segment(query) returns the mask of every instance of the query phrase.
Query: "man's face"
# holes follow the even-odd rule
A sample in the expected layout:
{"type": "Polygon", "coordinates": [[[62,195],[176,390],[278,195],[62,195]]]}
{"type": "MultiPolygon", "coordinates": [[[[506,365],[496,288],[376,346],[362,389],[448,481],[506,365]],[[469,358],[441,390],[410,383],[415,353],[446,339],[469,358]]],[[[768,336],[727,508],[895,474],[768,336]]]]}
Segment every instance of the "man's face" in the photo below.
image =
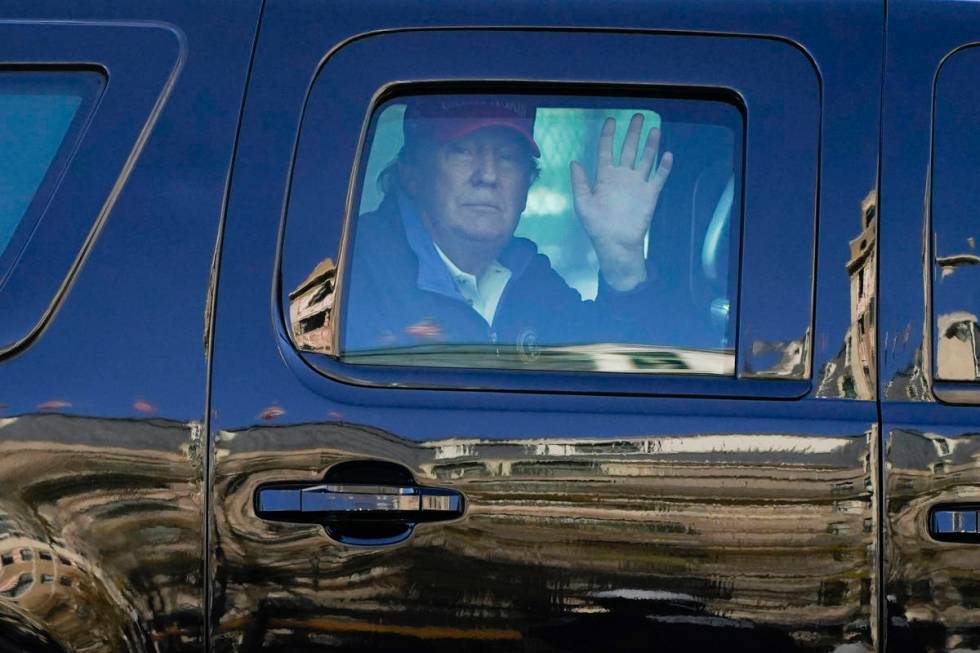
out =
{"type": "Polygon", "coordinates": [[[525,208],[532,173],[530,152],[526,142],[512,130],[505,127],[486,127],[455,140],[422,148],[415,162],[402,171],[406,189],[415,200],[423,221],[437,242],[462,241],[488,248],[495,248],[494,257],[510,239],[525,208]]]}

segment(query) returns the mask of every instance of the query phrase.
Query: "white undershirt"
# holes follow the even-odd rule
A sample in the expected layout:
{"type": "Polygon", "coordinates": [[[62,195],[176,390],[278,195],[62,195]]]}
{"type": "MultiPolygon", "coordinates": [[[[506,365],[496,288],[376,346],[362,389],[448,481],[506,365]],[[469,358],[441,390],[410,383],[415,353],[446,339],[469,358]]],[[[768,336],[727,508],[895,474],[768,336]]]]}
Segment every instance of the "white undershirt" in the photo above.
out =
{"type": "Polygon", "coordinates": [[[496,310],[505,287],[511,277],[511,271],[495,259],[479,277],[460,270],[437,245],[433,244],[438,254],[445,264],[459,291],[465,301],[484,318],[488,325],[492,325],[496,310]]]}

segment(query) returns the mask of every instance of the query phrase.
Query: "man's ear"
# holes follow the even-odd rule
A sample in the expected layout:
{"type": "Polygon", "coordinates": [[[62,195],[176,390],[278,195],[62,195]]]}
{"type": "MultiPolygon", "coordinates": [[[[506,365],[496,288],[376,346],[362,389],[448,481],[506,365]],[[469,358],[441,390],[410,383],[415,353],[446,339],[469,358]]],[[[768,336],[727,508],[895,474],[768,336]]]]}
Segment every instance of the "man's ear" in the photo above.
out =
{"type": "Polygon", "coordinates": [[[536,166],[532,166],[527,175],[527,179],[524,191],[523,201],[522,202],[520,211],[521,215],[526,210],[528,197],[530,190],[533,185],[538,178],[540,171],[536,166]]]}

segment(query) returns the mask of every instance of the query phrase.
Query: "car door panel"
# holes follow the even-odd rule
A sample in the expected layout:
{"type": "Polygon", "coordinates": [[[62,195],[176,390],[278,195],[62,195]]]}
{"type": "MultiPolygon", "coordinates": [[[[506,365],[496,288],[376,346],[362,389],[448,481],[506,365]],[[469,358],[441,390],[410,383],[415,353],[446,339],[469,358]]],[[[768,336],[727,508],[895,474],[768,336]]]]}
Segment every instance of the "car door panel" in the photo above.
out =
{"type": "Polygon", "coordinates": [[[938,524],[931,518],[936,509],[964,512],[978,500],[976,453],[980,415],[976,405],[975,347],[973,335],[977,310],[971,244],[977,226],[970,204],[970,152],[977,152],[970,123],[974,107],[975,45],[980,34],[980,15],[972,5],[894,2],[889,5],[882,148],[882,229],[881,296],[882,406],[884,470],[884,590],[887,600],[887,650],[952,650],[978,646],[976,545],[964,523],[938,524]]]}
{"type": "Polygon", "coordinates": [[[5,71],[99,71],[106,83],[84,135],[69,156],[44,211],[0,287],[3,352],[0,356],[0,649],[7,651],[151,651],[204,649],[204,426],[207,361],[202,332],[215,242],[259,7],[257,3],[215,3],[207,13],[185,3],[135,6],[92,3],[4,3],[0,9],[0,63],[5,71]]]}
{"type": "MultiPolygon", "coordinates": [[[[375,3],[369,11],[271,1],[265,8],[225,225],[215,328],[212,421],[214,504],[212,636],[215,650],[420,650],[590,650],[637,650],[661,641],[670,650],[699,650],[722,637],[734,650],[872,648],[877,638],[877,421],[874,336],[857,325],[873,299],[882,5],[862,2],[828,11],[803,2],[772,15],[764,3],[744,3],[706,15],[680,3],[600,9],[586,3],[509,12],[488,5],[434,10],[396,3],[375,3]],[[322,373],[327,363],[298,353],[290,340],[285,285],[278,271],[297,241],[326,239],[283,217],[315,196],[293,160],[307,133],[300,129],[317,74],[347,48],[417,27],[486,29],[470,42],[507,45],[505,27],[560,32],[572,47],[590,48],[588,29],[612,43],[623,28],[646,34],[688,35],[770,40],[809,59],[818,77],[819,127],[816,178],[795,180],[786,197],[806,205],[818,236],[804,261],[795,260],[781,281],[814,310],[812,322],[787,342],[772,343],[760,334],[758,351],[802,375],[801,399],[731,398],[706,379],[680,384],[650,382],[644,396],[625,395],[619,380],[571,379],[565,388],[556,375],[532,375],[506,392],[489,389],[506,375],[490,374],[473,389],[449,389],[424,369],[400,368],[397,386],[355,374],[334,380],[322,373]],[[467,503],[462,519],[418,525],[409,538],[388,546],[350,546],[329,538],[321,526],[260,519],[256,491],[281,482],[316,485],[341,463],[366,460],[404,471],[417,485],[461,492],[467,503]]],[[[324,229],[338,244],[363,116],[372,108],[359,96],[339,94],[334,119],[353,114],[359,124],[336,123],[346,145],[320,153],[336,173],[328,178],[324,229]]],[[[515,58],[508,50],[513,79],[538,79],[533,65],[548,67],[556,54],[515,58]]],[[[755,382],[749,368],[731,381],[734,389],[755,382]]],[[[402,81],[445,80],[453,61],[438,75],[402,81]]],[[[651,66],[640,82],[657,82],[657,66],[651,66]]],[[[455,62],[465,76],[468,53],[455,62]]],[[[769,389],[795,382],[776,378],[769,389]]]]}

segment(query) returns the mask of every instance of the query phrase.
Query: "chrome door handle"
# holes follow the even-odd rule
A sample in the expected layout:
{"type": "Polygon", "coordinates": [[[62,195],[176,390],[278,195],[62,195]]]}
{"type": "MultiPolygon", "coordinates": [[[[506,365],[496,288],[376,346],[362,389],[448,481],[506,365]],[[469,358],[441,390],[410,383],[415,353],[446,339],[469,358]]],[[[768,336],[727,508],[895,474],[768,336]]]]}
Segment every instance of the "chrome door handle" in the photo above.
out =
{"type": "Polygon", "coordinates": [[[980,543],[980,524],[978,524],[978,513],[980,513],[980,504],[945,504],[932,507],[929,516],[929,532],[933,538],[940,541],[957,542],[971,542],[980,543]]]}
{"type": "Polygon", "coordinates": [[[419,486],[397,487],[393,486],[346,484],[319,484],[307,486],[291,484],[280,486],[266,486],[258,488],[256,508],[263,518],[276,520],[275,514],[294,513],[325,516],[336,515],[351,518],[355,517],[387,519],[394,513],[408,513],[419,521],[438,521],[455,518],[463,513],[463,499],[461,494],[452,490],[419,486]]]}
{"type": "Polygon", "coordinates": [[[332,538],[344,543],[356,545],[378,545],[399,542],[409,537],[418,523],[446,521],[461,517],[465,509],[465,501],[462,494],[454,490],[414,485],[399,486],[364,483],[338,483],[321,482],[313,484],[280,483],[261,486],[256,490],[254,506],[257,516],[265,520],[299,523],[321,523],[332,538]]]}

